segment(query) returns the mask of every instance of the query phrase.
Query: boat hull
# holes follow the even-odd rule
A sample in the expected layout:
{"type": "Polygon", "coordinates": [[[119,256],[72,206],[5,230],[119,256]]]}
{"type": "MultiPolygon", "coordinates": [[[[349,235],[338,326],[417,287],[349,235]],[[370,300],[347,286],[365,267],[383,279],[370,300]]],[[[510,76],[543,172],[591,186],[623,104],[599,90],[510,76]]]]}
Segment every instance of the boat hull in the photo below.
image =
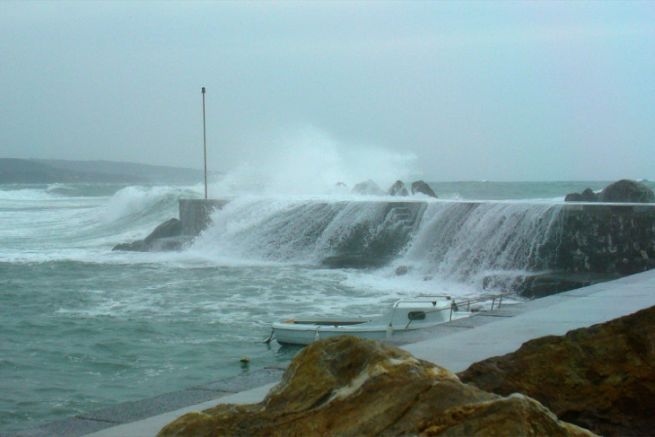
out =
{"type": "Polygon", "coordinates": [[[274,338],[281,344],[286,345],[308,345],[317,340],[335,337],[341,335],[354,335],[363,338],[379,340],[385,339],[387,335],[385,329],[376,328],[352,330],[354,329],[331,329],[328,327],[311,325],[301,326],[297,325],[287,326],[282,326],[285,324],[274,324],[273,329],[274,338]]]}
{"type": "Polygon", "coordinates": [[[448,321],[470,316],[469,312],[455,312],[449,320],[442,320],[429,323],[416,323],[406,328],[399,328],[395,329],[381,324],[374,324],[369,322],[356,325],[333,325],[287,322],[275,323],[272,325],[273,335],[277,342],[284,345],[308,345],[317,340],[335,337],[341,335],[351,335],[366,339],[381,340],[390,339],[399,334],[430,328],[448,322],[448,321]]]}

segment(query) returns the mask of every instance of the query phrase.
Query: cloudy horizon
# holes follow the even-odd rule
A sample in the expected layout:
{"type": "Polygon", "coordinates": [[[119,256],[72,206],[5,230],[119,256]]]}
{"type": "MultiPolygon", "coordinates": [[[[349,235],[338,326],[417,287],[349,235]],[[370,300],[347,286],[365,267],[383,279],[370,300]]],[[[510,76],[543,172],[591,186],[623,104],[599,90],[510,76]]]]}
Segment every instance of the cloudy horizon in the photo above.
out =
{"type": "Polygon", "coordinates": [[[124,161],[197,168],[202,166],[201,86],[207,86],[207,126],[210,169],[227,172],[246,167],[269,174],[302,167],[309,175],[329,166],[330,174],[392,172],[434,180],[611,180],[625,177],[655,179],[655,108],[655,5],[650,2],[413,2],[278,2],[274,3],[148,2],[7,2],[0,2],[0,79],[3,85],[0,124],[0,157],[124,161]]]}

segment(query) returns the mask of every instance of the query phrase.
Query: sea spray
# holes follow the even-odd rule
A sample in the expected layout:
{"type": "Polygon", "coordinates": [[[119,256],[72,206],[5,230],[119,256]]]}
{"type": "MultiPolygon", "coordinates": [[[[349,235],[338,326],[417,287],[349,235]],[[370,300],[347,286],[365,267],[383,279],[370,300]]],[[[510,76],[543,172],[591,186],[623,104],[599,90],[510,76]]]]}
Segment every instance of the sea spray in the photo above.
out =
{"type": "Polygon", "coordinates": [[[548,269],[555,253],[559,230],[558,223],[562,206],[536,203],[432,203],[424,215],[421,226],[401,262],[413,265],[422,275],[432,275],[444,280],[466,282],[481,287],[484,275],[501,271],[510,272],[522,272],[548,269]]]}
{"type": "Polygon", "coordinates": [[[557,222],[561,205],[506,202],[502,203],[425,201],[393,202],[386,198],[379,200],[289,200],[258,198],[235,200],[213,215],[213,224],[196,242],[193,249],[248,259],[320,265],[324,261],[333,256],[365,257],[361,265],[378,266],[388,263],[410,266],[413,272],[431,280],[465,282],[481,288],[483,275],[500,271],[523,272],[547,269],[554,253],[558,230],[557,222]]]}
{"type": "Polygon", "coordinates": [[[242,198],[233,201],[212,215],[212,225],[201,235],[191,249],[203,251],[209,254],[218,254],[260,261],[307,263],[318,264],[325,257],[331,255],[334,248],[347,243],[347,237],[360,225],[368,226],[378,221],[383,204],[378,202],[355,202],[282,199],[242,198]]]}
{"type": "Polygon", "coordinates": [[[276,196],[321,195],[343,194],[357,183],[371,179],[386,190],[396,179],[413,180],[417,179],[417,157],[411,153],[401,153],[371,145],[340,141],[317,128],[309,126],[279,133],[276,137],[266,139],[268,147],[250,155],[230,171],[217,177],[209,187],[210,197],[230,197],[247,195],[276,196]]]}

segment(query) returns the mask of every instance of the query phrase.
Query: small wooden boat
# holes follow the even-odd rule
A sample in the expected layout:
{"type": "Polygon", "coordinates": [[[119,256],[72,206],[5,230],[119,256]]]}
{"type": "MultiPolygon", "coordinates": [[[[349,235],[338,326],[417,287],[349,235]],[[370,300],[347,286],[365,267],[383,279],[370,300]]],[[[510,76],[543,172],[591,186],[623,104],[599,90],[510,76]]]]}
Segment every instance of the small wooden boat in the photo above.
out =
{"type": "Polygon", "coordinates": [[[288,320],[272,324],[272,331],[269,342],[274,338],[281,344],[306,345],[320,339],[341,335],[352,335],[365,338],[381,340],[390,338],[399,333],[432,327],[452,320],[470,316],[471,310],[465,310],[449,296],[420,296],[416,298],[397,300],[386,313],[381,316],[369,319],[348,319],[288,320]]]}

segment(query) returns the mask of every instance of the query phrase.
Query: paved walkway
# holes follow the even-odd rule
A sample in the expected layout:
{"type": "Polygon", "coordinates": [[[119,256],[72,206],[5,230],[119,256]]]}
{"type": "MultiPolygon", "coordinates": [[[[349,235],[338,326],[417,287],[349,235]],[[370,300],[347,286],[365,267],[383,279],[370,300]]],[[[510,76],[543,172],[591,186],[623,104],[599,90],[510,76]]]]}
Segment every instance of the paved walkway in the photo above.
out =
{"type": "Polygon", "coordinates": [[[527,302],[520,305],[503,307],[492,315],[459,320],[449,325],[465,328],[451,334],[402,347],[419,358],[436,363],[455,372],[464,370],[474,363],[493,356],[503,355],[516,350],[528,340],[549,335],[562,335],[571,330],[605,322],[655,305],[655,270],[607,282],[601,283],[527,302]],[[481,324],[486,317],[496,317],[496,322],[481,324]]]}
{"type": "MultiPolygon", "coordinates": [[[[561,335],[570,330],[604,322],[655,305],[655,270],[515,305],[507,305],[492,313],[481,313],[470,318],[458,320],[438,327],[426,334],[431,337],[402,347],[418,357],[438,364],[456,372],[464,370],[473,363],[494,356],[501,355],[514,351],[525,341],[548,335],[561,335]]],[[[251,403],[260,401],[274,384],[262,382],[260,387],[225,396],[140,420],[104,429],[88,435],[95,437],[152,437],[165,425],[181,415],[191,411],[198,411],[214,406],[218,403],[251,403]]],[[[275,374],[266,375],[270,380],[275,374]]]]}
{"type": "Polygon", "coordinates": [[[231,403],[236,404],[255,403],[261,401],[276,383],[272,383],[257,388],[220,398],[220,402],[216,400],[206,402],[156,416],[135,422],[109,428],[87,435],[89,437],[154,437],[160,429],[180,416],[189,412],[195,411],[199,411],[213,407],[219,403],[231,403]]]}

